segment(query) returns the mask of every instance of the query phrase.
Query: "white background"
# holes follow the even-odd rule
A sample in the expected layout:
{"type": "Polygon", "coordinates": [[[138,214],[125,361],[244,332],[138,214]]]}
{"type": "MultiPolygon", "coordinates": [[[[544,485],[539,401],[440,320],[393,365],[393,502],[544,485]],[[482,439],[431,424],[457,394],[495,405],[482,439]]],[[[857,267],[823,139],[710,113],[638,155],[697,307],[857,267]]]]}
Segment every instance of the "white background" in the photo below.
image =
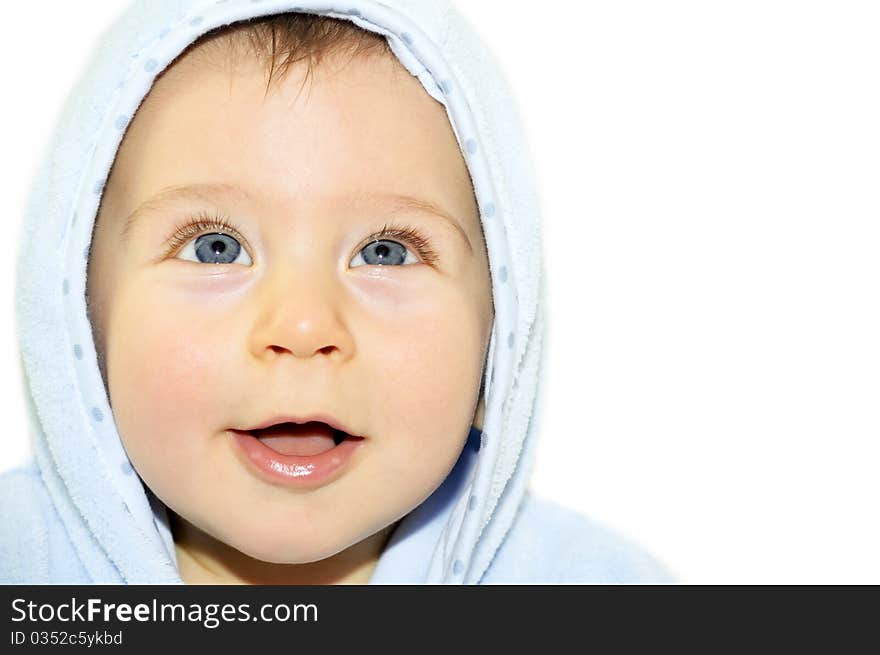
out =
{"type": "MultiPolygon", "coordinates": [[[[877,455],[880,432],[880,256],[880,22],[876,2],[745,0],[732,2],[564,1],[544,5],[496,0],[457,1],[499,59],[515,91],[530,137],[545,209],[546,259],[550,283],[550,379],[534,489],[613,527],[653,552],[687,583],[880,583],[877,455]]],[[[85,2],[17,3],[3,15],[7,28],[0,44],[4,99],[0,106],[6,235],[0,318],[4,423],[0,470],[23,461],[27,447],[12,318],[14,253],[27,188],[50,129],[97,36],[126,4],[121,0],[92,0],[85,2]]]]}

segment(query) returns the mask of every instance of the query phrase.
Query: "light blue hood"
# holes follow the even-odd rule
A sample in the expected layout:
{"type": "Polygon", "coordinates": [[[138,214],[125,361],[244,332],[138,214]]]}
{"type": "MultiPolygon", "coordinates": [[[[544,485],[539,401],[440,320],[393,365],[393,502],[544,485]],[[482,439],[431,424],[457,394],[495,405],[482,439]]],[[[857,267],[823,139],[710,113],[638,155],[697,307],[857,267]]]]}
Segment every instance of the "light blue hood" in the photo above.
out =
{"type": "Polygon", "coordinates": [[[34,582],[181,583],[165,508],[136,476],[122,446],[99,369],[85,299],[87,264],[92,230],[104,186],[124,131],[157,75],[199,36],[216,27],[255,16],[291,11],[317,13],[348,20],[386,37],[395,55],[434,98],[445,106],[473,182],[490,259],[495,318],[484,377],[486,410],[482,433],[474,428],[456,467],[441,487],[399,524],[381,558],[370,583],[560,582],[663,579],[663,572],[647,557],[610,537],[597,526],[553,504],[533,499],[526,489],[539,425],[545,318],[539,209],[524,134],[502,74],[477,36],[446,0],[350,0],[343,2],[272,0],[147,0],[136,2],[106,35],[86,75],[70,97],[31,196],[18,258],[16,314],[35,463],[5,476],[0,492],[4,516],[0,545],[0,580],[34,582]]]}

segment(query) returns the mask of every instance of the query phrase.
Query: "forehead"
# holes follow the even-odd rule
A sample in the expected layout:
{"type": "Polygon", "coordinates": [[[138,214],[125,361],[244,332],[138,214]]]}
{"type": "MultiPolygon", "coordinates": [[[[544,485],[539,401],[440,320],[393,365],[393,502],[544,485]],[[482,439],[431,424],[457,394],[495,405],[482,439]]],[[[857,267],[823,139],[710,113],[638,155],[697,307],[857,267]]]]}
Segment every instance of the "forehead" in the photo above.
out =
{"type": "Polygon", "coordinates": [[[306,197],[331,203],[341,197],[378,192],[416,197],[441,206],[461,220],[467,230],[479,229],[477,208],[467,168],[443,106],[428,95],[417,80],[391,55],[350,56],[331,54],[310,70],[304,61],[294,65],[268,88],[266,64],[255,57],[221,51],[214,45],[189,51],[157,81],[132,123],[117,156],[114,174],[131,207],[166,188],[189,184],[235,184],[253,193],[281,200],[306,197]]]}

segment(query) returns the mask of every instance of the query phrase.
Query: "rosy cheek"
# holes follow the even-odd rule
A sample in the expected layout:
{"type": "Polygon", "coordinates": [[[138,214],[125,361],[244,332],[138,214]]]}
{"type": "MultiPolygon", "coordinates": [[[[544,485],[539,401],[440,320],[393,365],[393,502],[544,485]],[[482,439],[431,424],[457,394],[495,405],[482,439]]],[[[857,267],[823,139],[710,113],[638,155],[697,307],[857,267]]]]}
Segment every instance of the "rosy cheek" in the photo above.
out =
{"type": "Polygon", "coordinates": [[[193,430],[201,421],[202,431],[212,419],[218,422],[215,387],[218,354],[228,351],[211,339],[219,339],[219,334],[201,331],[196,309],[170,305],[157,297],[132,294],[141,300],[120,305],[110,338],[111,346],[109,356],[111,402],[125,439],[148,441],[152,447],[174,444],[179,447],[182,435],[193,430]]]}
{"type": "Polygon", "coordinates": [[[412,444],[423,450],[430,440],[440,447],[465,417],[470,398],[461,392],[469,387],[479,365],[479,344],[472,310],[450,286],[437,285],[419,294],[401,285],[385,285],[380,289],[362,288],[362,318],[357,342],[362,360],[361,369],[371,382],[376,409],[383,424],[395,426],[401,434],[422,435],[421,443],[412,444]]]}

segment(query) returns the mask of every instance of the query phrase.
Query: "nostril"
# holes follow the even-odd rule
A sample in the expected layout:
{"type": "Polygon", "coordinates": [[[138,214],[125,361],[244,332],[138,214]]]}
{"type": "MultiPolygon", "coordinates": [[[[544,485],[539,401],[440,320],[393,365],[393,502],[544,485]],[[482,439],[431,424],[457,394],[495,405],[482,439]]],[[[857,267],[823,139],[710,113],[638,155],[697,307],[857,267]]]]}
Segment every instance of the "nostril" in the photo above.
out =
{"type": "MultiPolygon", "coordinates": [[[[271,345],[267,348],[276,354],[292,353],[296,355],[299,351],[295,349],[278,345],[271,345]]],[[[331,355],[336,350],[338,350],[337,346],[333,345],[329,345],[317,349],[312,354],[316,353],[326,355],[331,355]]],[[[304,350],[302,352],[302,356],[308,355],[310,351],[304,350]]]]}

